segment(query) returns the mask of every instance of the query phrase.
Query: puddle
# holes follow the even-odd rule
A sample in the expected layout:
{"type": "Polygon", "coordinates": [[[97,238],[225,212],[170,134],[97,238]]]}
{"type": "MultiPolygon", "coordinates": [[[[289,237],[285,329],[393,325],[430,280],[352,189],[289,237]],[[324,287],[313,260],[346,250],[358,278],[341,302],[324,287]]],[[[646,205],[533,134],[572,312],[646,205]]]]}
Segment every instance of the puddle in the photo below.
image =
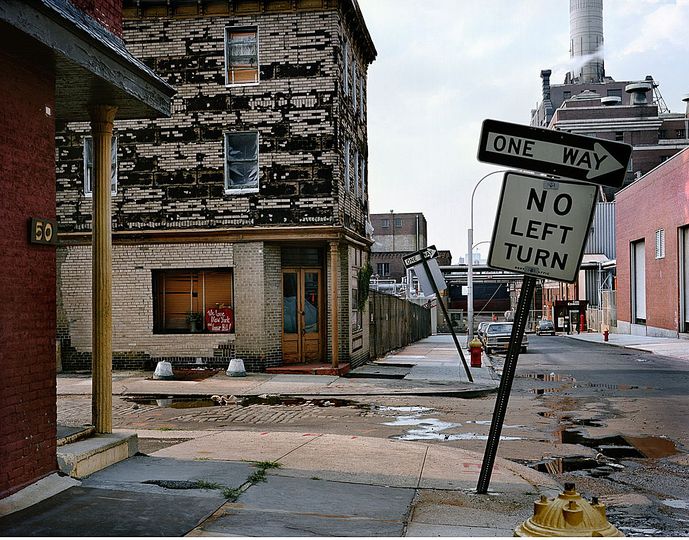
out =
{"type": "Polygon", "coordinates": [[[413,413],[417,413],[421,414],[434,411],[434,409],[430,408],[414,406],[401,406],[397,407],[389,406],[373,406],[372,409],[373,412],[392,412],[413,413]]]}
{"type": "Polygon", "coordinates": [[[680,509],[689,509],[689,500],[668,499],[660,501],[665,505],[673,508],[680,509]]]}
{"type": "MultiPolygon", "coordinates": [[[[197,381],[206,379],[216,375],[222,370],[216,369],[202,367],[194,368],[181,368],[173,367],[173,380],[178,381],[197,381]]],[[[157,380],[152,377],[148,377],[147,380],[157,380]]]]}
{"type": "Polygon", "coordinates": [[[564,415],[562,416],[555,412],[548,411],[546,412],[541,412],[537,413],[539,416],[549,418],[554,418],[558,419],[562,423],[580,426],[591,427],[606,427],[602,420],[596,419],[579,419],[564,415]]]}
{"type": "Polygon", "coordinates": [[[164,398],[152,396],[138,397],[125,397],[124,400],[139,405],[154,405],[165,408],[184,409],[231,405],[236,404],[243,407],[254,405],[277,405],[292,406],[310,404],[319,407],[334,407],[353,406],[359,408],[368,408],[368,405],[363,405],[351,400],[347,400],[332,398],[308,399],[297,397],[288,397],[264,395],[260,396],[250,396],[234,398],[224,399],[224,397],[213,399],[209,397],[175,396],[168,396],[164,398]]]}
{"type": "Polygon", "coordinates": [[[553,474],[559,474],[580,471],[585,472],[587,476],[598,478],[607,476],[612,473],[625,469],[620,464],[602,459],[597,459],[581,456],[573,456],[569,457],[558,457],[545,459],[536,463],[529,464],[529,467],[544,473],[553,474]]]}
{"type": "Polygon", "coordinates": [[[278,405],[291,406],[295,406],[307,404],[313,405],[317,407],[341,407],[352,406],[358,408],[369,408],[369,406],[350,400],[334,398],[315,398],[287,397],[275,395],[262,395],[258,396],[247,396],[238,398],[238,404],[244,407],[252,405],[268,405],[273,406],[278,405]]]}
{"type": "Polygon", "coordinates": [[[570,375],[555,374],[554,371],[550,373],[526,373],[518,375],[518,377],[523,378],[529,378],[543,381],[548,382],[576,382],[576,379],[570,375]]]}
{"type": "MultiPolygon", "coordinates": [[[[488,440],[488,435],[472,433],[443,433],[446,431],[454,428],[461,427],[461,424],[441,421],[433,418],[420,418],[417,416],[402,416],[391,422],[387,422],[382,425],[395,426],[417,426],[403,434],[391,437],[396,440],[413,441],[427,441],[431,440],[444,441],[471,440],[488,440]]],[[[507,441],[522,440],[522,437],[501,436],[500,441],[507,441]]]]}
{"type": "Polygon", "coordinates": [[[641,458],[645,457],[642,453],[633,446],[623,437],[618,435],[598,438],[587,437],[577,430],[564,429],[556,433],[563,444],[576,444],[585,446],[596,450],[605,456],[613,458],[641,458]]]}
{"type": "MultiPolygon", "coordinates": [[[[489,426],[493,423],[492,422],[491,420],[471,420],[464,422],[467,424],[472,424],[489,426]]],[[[526,426],[522,425],[509,425],[503,424],[502,428],[526,428],[526,426]]]]}

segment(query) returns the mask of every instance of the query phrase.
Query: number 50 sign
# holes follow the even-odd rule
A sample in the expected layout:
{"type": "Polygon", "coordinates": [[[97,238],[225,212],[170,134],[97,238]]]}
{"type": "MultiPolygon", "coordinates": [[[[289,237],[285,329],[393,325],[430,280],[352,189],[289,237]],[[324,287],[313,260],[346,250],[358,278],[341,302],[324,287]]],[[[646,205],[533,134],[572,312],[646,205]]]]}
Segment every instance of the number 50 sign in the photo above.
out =
{"type": "Polygon", "coordinates": [[[43,218],[31,218],[30,233],[30,243],[45,244],[57,244],[57,221],[43,218]]]}

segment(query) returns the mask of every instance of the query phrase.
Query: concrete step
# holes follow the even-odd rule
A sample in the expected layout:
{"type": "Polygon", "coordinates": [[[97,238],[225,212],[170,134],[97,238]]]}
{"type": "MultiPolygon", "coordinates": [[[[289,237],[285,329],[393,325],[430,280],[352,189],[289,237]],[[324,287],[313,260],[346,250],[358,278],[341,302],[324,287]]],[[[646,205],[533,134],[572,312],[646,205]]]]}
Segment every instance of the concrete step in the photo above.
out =
{"type": "Polygon", "coordinates": [[[128,434],[119,433],[115,434],[101,434],[57,447],[57,454],[58,464],[62,472],[74,478],[83,478],[118,462],[133,456],[138,452],[138,439],[135,433],[128,434]]]}

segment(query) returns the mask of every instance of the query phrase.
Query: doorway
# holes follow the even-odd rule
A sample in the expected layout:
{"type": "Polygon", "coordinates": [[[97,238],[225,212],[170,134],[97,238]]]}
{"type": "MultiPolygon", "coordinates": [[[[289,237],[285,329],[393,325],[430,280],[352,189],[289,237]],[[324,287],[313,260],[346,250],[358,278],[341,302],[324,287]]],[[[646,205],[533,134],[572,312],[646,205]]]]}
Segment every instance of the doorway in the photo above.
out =
{"type": "Polygon", "coordinates": [[[283,305],[283,321],[282,344],[283,360],[285,364],[312,363],[320,363],[322,356],[324,331],[323,316],[322,270],[318,268],[285,268],[282,273],[283,305]]]}

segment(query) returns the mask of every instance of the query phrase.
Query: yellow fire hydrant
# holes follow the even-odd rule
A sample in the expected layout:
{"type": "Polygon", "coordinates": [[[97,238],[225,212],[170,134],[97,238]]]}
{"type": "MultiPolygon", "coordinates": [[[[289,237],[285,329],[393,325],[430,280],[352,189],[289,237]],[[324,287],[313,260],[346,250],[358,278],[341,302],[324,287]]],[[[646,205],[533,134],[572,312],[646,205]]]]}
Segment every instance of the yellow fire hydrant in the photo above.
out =
{"type": "Polygon", "coordinates": [[[544,495],[534,503],[534,515],[518,526],[515,530],[515,536],[540,537],[560,537],[625,536],[606,520],[605,505],[599,503],[597,497],[592,498],[592,502],[585,501],[575,489],[574,483],[566,483],[564,492],[550,500],[544,495]]]}

